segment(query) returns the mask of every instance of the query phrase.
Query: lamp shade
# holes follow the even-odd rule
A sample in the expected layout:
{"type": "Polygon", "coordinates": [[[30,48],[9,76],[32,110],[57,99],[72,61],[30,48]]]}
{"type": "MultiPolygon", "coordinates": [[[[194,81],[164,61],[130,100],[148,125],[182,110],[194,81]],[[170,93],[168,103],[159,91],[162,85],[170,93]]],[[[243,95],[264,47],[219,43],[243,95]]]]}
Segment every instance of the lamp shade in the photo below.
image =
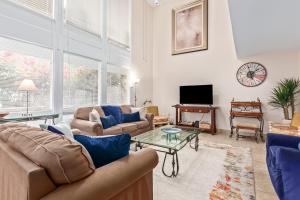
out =
{"type": "Polygon", "coordinates": [[[136,84],[140,83],[140,79],[138,78],[137,78],[134,83],[136,84]]]}
{"type": "Polygon", "coordinates": [[[23,91],[36,91],[38,89],[35,85],[33,81],[28,79],[24,79],[21,83],[18,89],[18,90],[23,91]]]}

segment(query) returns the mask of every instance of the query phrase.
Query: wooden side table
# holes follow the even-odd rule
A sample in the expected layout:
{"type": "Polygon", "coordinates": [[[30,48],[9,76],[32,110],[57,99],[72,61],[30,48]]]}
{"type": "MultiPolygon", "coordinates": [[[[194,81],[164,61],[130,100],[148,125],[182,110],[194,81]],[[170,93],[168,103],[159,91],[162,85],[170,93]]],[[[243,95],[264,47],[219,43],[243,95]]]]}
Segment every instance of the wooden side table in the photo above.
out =
{"type": "Polygon", "coordinates": [[[191,113],[205,113],[210,114],[211,118],[210,119],[210,123],[205,125],[201,127],[200,128],[201,131],[208,132],[212,134],[214,134],[217,132],[216,121],[216,110],[219,108],[212,106],[193,106],[177,105],[172,106],[176,109],[176,125],[178,126],[191,127],[191,125],[182,122],[182,113],[186,112],[191,113]]]}

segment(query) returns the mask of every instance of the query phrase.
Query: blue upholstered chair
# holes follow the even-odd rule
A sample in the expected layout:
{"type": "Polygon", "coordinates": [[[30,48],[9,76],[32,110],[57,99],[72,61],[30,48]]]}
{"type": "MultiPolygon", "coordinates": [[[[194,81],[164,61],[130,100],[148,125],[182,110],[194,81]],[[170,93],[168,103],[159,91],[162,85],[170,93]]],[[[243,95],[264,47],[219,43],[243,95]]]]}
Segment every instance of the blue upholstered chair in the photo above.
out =
{"type": "Polygon", "coordinates": [[[287,135],[275,134],[267,134],[267,141],[266,145],[267,149],[267,164],[272,183],[278,196],[282,200],[295,200],[300,199],[300,150],[298,149],[298,145],[300,141],[300,137],[287,135]]]}

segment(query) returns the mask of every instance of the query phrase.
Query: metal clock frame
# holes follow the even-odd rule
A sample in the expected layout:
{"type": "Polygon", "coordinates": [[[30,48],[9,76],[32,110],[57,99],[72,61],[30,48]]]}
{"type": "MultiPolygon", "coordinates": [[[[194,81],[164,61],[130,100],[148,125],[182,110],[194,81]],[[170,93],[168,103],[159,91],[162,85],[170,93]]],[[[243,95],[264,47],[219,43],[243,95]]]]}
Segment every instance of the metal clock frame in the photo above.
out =
{"type": "Polygon", "coordinates": [[[242,85],[246,87],[256,87],[260,85],[265,82],[266,79],[268,74],[267,71],[266,67],[263,65],[257,62],[248,62],[239,67],[236,73],[236,78],[238,82],[242,85]],[[264,68],[265,72],[265,79],[261,82],[258,84],[252,86],[248,85],[246,85],[241,82],[240,81],[238,77],[238,73],[240,69],[244,66],[248,65],[249,64],[255,64],[259,65],[264,68]]]}

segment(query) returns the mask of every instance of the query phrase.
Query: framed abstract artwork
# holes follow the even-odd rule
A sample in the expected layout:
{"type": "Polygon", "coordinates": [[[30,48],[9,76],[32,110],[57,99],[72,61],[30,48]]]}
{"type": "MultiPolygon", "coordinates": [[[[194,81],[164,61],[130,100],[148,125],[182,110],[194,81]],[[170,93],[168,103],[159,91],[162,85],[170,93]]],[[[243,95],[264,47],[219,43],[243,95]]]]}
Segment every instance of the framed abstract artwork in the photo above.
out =
{"type": "Polygon", "coordinates": [[[208,50],[208,0],[198,0],[191,3],[172,10],[172,55],[192,52],[204,50],[208,50]]]}

